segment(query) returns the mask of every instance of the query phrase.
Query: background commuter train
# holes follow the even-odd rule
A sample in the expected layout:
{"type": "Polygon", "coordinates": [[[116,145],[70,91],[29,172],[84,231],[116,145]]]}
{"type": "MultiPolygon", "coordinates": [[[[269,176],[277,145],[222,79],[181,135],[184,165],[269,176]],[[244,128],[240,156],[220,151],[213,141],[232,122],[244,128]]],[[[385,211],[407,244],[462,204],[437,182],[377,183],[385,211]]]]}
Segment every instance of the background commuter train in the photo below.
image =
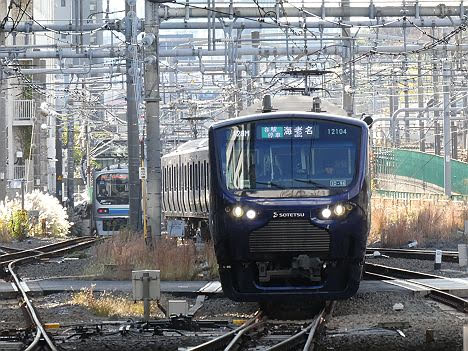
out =
{"type": "Polygon", "coordinates": [[[93,177],[94,183],[92,194],[92,198],[93,208],[92,212],[94,228],[98,235],[110,235],[127,226],[129,213],[128,173],[128,169],[126,165],[115,165],[99,171],[95,171],[93,177]]]}
{"type": "Polygon", "coordinates": [[[223,290],[232,299],[243,301],[255,301],[288,298],[343,299],[351,296],[358,290],[369,228],[368,129],[367,124],[360,120],[318,113],[290,112],[276,112],[231,119],[214,124],[209,130],[209,148],[204,140],[192,141],[163,157],[163,210],[166,218],[184,218],[192,227],[205,226],[208,218],[210,234],[214,242],[223,290]]]}

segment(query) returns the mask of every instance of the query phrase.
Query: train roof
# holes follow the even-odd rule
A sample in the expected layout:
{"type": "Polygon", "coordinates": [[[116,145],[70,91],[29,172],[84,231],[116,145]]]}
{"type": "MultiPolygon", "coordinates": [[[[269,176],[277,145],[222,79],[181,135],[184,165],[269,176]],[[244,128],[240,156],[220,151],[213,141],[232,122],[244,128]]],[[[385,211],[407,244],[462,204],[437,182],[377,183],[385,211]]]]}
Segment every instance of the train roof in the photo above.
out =
{"type": "Polygon", "coordinates": [[[199,150],[207,149],[208,147],[208,138],[199,138],[201,139],[197,139],[189,141],[183,144],[182,144],[173,151],[163,156],[164,157],[169,157],[187,153],[190,153],[199,150]]]}
{"type": "Polygon", "coordinates": [[[320,98],[320,104],[321,112],[311,112],[314,101],[314,97],[310,96],[294,95],[287,95],[285,96],[274,96],[272,99],[272,112],[262,113],[263,101],[258,101],[240,112],[240,116],[236,118],[228,119],[214,123],[211,127],[215,129],[227,126],[256,120],[282,118],[286,115],[293,118],[310,117],[357,125],[361,127],[368,125],[356,118],[346,117],[346,111],[332,102],[324,98],[320,98]]]}
{"type": "Polygon", "coordinates": [[[317,119],[321,119],[349,124],[357,125],[362,128],[368,128],[366,123],[356,118],[347,117],[343,116],[338,116],[329,114],[321,113],[310,112],[292,111],[283,111],[281,112],[275,112],[263,113],[229,119],[214,123],[210,128],[216,129],[232,125],[254,121],[268,119],[278,119],[283,118],[287,115],[287,118],[296,118],[313,117],[317,119]]]}

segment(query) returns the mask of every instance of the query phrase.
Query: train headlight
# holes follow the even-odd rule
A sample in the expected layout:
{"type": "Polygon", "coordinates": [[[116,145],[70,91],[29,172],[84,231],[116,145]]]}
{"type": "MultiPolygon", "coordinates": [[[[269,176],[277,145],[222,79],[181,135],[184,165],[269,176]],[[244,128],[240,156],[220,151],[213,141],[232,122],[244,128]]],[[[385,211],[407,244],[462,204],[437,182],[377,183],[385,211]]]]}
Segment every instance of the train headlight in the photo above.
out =
{"type": "Polygon", "coordinates": [[[246,212],[246,217],[251,220],[255,219],[256,215],[256,211],[251,209],[246,212]]]}
{"type": "Polygon", "coordinates": [[[321,216],[325,219],[329,219],[331,217],[332,213],[330,209],[328,208],[326,208],[321,211],[321,216]]]}
{"type": "Polygon", "coordinates": [[[235,217],[239,218],[243,216],[244,212],[244,211],[241,206],[236,206],[234,207],[232,212],[235,217]]]}
{"type": "Polygon", "coordinates": [[[345,214],[346,210],[345,206],[341,205],[342,204],[337,204],[334,208],[334,210],[333,211],[336,216],[343,216],[345,214]]]}

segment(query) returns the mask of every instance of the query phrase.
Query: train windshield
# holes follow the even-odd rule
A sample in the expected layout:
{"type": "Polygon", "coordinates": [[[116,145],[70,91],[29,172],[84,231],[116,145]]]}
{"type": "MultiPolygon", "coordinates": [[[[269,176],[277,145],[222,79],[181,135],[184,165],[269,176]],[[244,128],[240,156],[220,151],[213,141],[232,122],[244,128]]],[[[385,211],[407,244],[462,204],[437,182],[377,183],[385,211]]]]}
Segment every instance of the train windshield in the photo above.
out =
{"type": "Polygon", "coordinates": [[[244,194],[255,197],[309,197],[326,196],[346,191],[356,179],[361,131],[358,126],[321,120],[302,119],[275,119],[241,124],[220,129],[216,133],[216,141],[218,146],[221,178],[227,189],[239,195],[244,194]]]}
{"type": "Polygon", "coordinates": [[[105,174],[99,175],[96,179],[96,198],[99,203],[103,205],[129,205],[128,178],[128,174],[124,173],[115,173],[113,174],[105,174]]]}

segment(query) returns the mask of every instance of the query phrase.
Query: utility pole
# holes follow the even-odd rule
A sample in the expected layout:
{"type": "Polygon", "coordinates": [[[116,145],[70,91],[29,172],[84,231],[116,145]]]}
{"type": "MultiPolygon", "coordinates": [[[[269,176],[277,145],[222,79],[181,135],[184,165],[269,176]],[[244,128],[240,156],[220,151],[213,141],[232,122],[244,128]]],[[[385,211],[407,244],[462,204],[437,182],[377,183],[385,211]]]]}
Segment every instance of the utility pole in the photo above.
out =
{"type": "Polygon", "coordinates": [[[450,121],[450,64],[446,59],[443,63],[443,110],[444,116],[443,123],[444,167],[444,191],[446,196],[451,196],[451,144],[450,121]]]}
{"type": "MultiPolygon", "coordinates": [[[[7,150],[6,139],[6,87],[7,89],[6,78],[5,80],[3,69],[0,68],[0,141],[2,144],[0,147],[0,201],[4,201],[6,196],[7,173],[6,156],[7,150]]],[[[0,45],[5,45],[5,32],[1,31],[0,34],[0,45]]],[[[2,13],[6,13],[6,2],[1,4],[0,11],[2,13]]],[[[9,162],[13,162],[10,159],[9,162]]]]}
{"type": "MultiPolygon", "coordinates": [[[[433,106],[438,108],[439,100],[439,82],[438,57],[437,50],[433,48],[432,53],[433,66],[432,69],[433,95],[433,102],[434,100],[433,106]]],[[[439,111],[434,111],[434,151],[436,155],[440,155],[441,151],[440,126],[438,120],[440,113],[439,111]]],[[[434,39],[436,34],[434,28],[432,28],[432,36],[434,39]]]]}
{"type": "MultiPolygon", "coordinates": [[[[342,62],[343,78],[342,105],[348,116],[352,116],[354,112],[353,101],[353,91],[352,93],[353,85],[352,74],[353,64],[349,62],[352,56],[351,47],[351,42],[349,39],[350,35],[350,31],[348,28],[342,27],[341,33],[342,37],[347,38],[343,40],[343,49],[342,62]]],[[[341,0],[341,8],[345,14],[350,12],[350,0],[341,0]]],[[[344,21],[349,21],[350,17],[345,15],[342,19],[344,21]]]]}
{"type": "Polygon", "coordinates": [[[161,235],[161,158],[160,123],[160,94],[159,87],[160,83],[159,70],[159,4],[145,0],[145,30],[147,38],[147,54],[145,58],[144,87],[145,85],[144,94],[146,104],[145,117],[147,125],[147,138],[146,136],[148,177],[147,182],[148,216],[150,229],[149,233],[157,237],[161,235]]]}
{"type": "MultiPolygon", "coordinates": [[[[422,68],[422,56],[420,52],[417,57],[418,57],[417,67],[418,77],[418,90],[417,88],[418,94],[418,107],[422,109],[424,106],[424,95],[423,97],[424,91],[423,85],[422,68]]],[[[420,112],[418,116],[420,120],[419,121],[419,149],[421,152],[425,152],[425,142],[424,137],[425,139],[424,128],[424,123],[423,119],[425,112],[420,112]]]]}
{"type": "Polygon", "coordinates": [[[135,89],[135,82],[138,71],[138,66],[132,64],[133,50],[137,49],[131,45],[133,35],[137,35],[133,31],[134,26],[133,21],[136,20],[135,12],[131,10],[130,3],[134,4],[133,0],[126,0],[125,5],[125,10],[126,14],[125,23],[126,55],[126,85],[127,107],[128,161],[129,183],[129,229],[136,232],[140,226],[140,205],[141,194],[139,176],[140,155],[139,154],[139,133],[135,89]]]}

